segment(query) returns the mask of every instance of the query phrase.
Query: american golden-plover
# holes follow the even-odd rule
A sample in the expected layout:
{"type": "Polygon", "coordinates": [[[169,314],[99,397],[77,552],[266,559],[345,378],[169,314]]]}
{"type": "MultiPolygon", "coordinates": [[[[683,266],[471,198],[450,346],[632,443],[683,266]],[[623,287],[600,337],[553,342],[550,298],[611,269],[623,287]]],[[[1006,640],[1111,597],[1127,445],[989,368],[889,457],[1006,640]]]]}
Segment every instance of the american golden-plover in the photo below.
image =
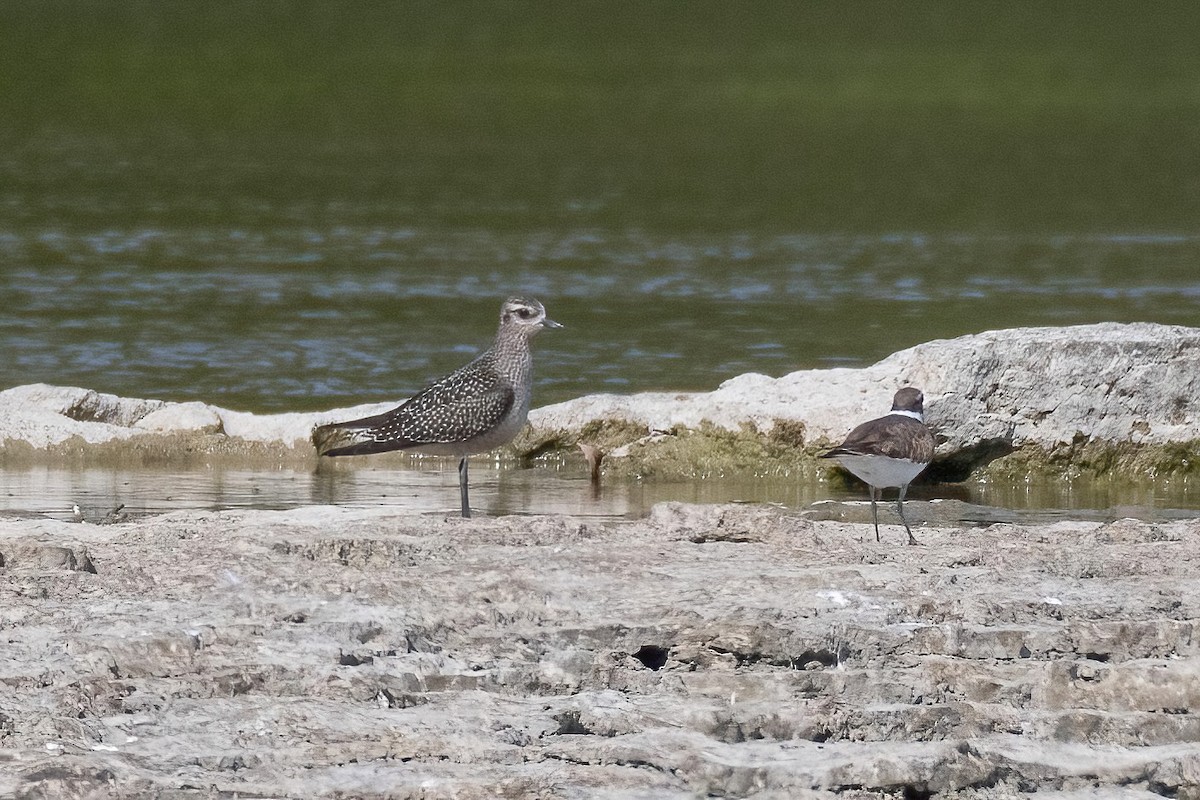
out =
{"type": "Polygon", "coordinates": [[[359,455],[399,450],[458,457],[462,517],[470,517],[468,490],[468,457],[509,443],[526,424],[532,393],[532,359],[529,340],[542,329],[564,327],[546,316],[545,308],[536,300],[512,296],[502,304],[498,331],[491,347],[463,367],[438,380],[395,409],[385,413],[361,419],[319,426],[313,430],[312,440],[321,456],[359,455]]]}

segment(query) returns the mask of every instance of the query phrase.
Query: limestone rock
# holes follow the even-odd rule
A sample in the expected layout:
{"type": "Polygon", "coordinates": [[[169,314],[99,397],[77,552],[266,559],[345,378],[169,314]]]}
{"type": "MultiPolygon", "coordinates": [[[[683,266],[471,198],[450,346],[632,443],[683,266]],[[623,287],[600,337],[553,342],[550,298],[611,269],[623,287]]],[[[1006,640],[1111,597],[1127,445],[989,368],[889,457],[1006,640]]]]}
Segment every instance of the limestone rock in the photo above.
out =
{"type": "Polygon", "coordinates": [[[135,427],[143,430],[162,433],[191,432],[210,434],[222,432],[223,424],[221,417],[213,407],[199,402],[186,402],[167,404],[141,418],[135,423],[135,427]]]}
{"type": "Polygon", "coordinates": [[[1027,445],[1050,450],[1082,442],[1099,441],[1137,446],[1187,442],[1200,439],[1200,329],[1144,323],[1132,324],[1104,323],[1084,326],[1001,330],[926,343],[899,352],[869,367],[797,371],[775,379],[755,373],[736,376],[709,393],[647,393],[629,396],[592,395],[534,410],[529,419],[539,431],[577,432],[600,421],[621,421],[644,427],[645,434],[710,424],[732,431],[748,425],[767,433],[782,422],[802,422],[806,442],[836,442],[855,424],[886,413],[896,388],[911,384],[924,390],[927,422],[938,432],[940,458],[963,452],[967,461],[980,462],[1027,445]]]}
{"type": "MultiPolygon", "coordinates": [[[[612,462],[629,456],[631,442],[646,450],[671,444],[675,431],[707,429],[730,432],[770,447],[754,447],[707,471],[739,470],[782,452],[812,455],[816,448],[840,440],[856,423],[887,413],[894,390],[903,385],[918,385],[926,395],[926,418],[940,438],[936,466],[944,479],[962,479],[975,467],[1016,450],[1052,452],[1058,470],[1067,472],[1083,461],[1103,462],[1107,456],[1095,446],[1147,451],[1200,441],[1200,327],[1105,323],[1085,326],[1002,330],[920,344],[862,369],[801,370],[777,378],[751,373],[733,377],[708,393],[651,392],[624,396],[598,393],[531,411],[531,428],[516,449],[526,454],[586,444],[586,432],[606,425],[620,430],[617,439],[605,442],[612,462]]],[[[201,404],[124,398],[80,388],[36,384],[0,391],[0,443],[37,452],[77,441],[87,446],[145,436],[209,437],[193,450],[208,453],[227,444],[309,453],[308,436],[316,424],[382,412],[401,400],[317,413],[252,414],[201,404]]],[[[1185,449],[1136,467],[1148,473],[1197,462],[1185,449]]],[[[164,439],[163,452],[180,452],[180,441],[164,439]]]]}
{"type": "Polygon", "coordinates": [[[209,436],[223,433],[229,438],[251,443],[283,447],[306,446],[312,427],[325,422],[374,414],[393,407],[395,403],[365,404],[348,409],[316,413],[286,413],[265,415],[234,411],[194,401],[181,403],[121,397],[83,388],[32,384],[0,391],[0,443],[9,448],[15,446],[43,450],[72,442],[95,445],[149,435],[174,436],[209,436]]]}
{"type": "Polygon", "coordinates": [[[40,572],[60,570],[95,573],[96,570],[89,557],[87,548],[82,546],[65,546],[37,540],[17,540],[0,543],[0,566],[9,571],[30,572],[40,572]]]}
{"type": "Polygon", "coordinates": [[[869,524],[806,520],[769,506],[662,503],[642,519],[518,515],[445,520],[383,508],[312,506],[284,511],[186,511],[137,518],[121,526],[74,525],[35,519],[0,520],[0,551],[85,540],[99,574],[0,566],[0,624],[4,634],[0,702],[0,797],[656,797],[872,798],[1193,797],[1200,778],[1200,585],[1200,521],[925,526],[920,547],[876,542],[869,524]]]}
{"type": "Polygon", "coordinates": [[[130,437],[133,433],[128,426],[164,404],[160,401],[129,399],[76,387],[59,387],[42,384],[13,387],[0,393],[0,441],[14,441],[27,443],[35,448],[42,448],[77,437],[88,444],[130,437]]]}
{"type": "Polygon", "coordinates": [[[31,384],[0,392],[0,403],[55,413],[80,422],[93,422],[127,427],[149,413],[165,405],[163,401],[124,398],[114,395],[76,387],[62,387],[43,384],[31,384]]]}
{"type": "Polygon", "coordinates": [[[299,444],[308,447],[309,437],[314,426],[342,420],[354,419],[381,413],[399,405],[405,398],[383,403],[361,404],[353,407],[314,413],[283,413],[266,415],[223,409],[215,409],[220,414],[226,435],[256,442],[290,445],[299,444]]]}

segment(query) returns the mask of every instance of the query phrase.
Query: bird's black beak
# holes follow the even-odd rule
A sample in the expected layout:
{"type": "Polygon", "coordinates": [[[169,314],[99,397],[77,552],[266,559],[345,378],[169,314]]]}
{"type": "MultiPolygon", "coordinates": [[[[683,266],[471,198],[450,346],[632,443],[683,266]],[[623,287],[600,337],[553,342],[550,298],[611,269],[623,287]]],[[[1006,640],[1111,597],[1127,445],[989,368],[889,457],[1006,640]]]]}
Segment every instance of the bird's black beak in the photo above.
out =
{"type": "Polygon", "coordinates": [[[553,320],[548,318],[544,318],[541,323],[542,328],[555,329],[561,329],[565,327],[565,326],[553,320]]]}

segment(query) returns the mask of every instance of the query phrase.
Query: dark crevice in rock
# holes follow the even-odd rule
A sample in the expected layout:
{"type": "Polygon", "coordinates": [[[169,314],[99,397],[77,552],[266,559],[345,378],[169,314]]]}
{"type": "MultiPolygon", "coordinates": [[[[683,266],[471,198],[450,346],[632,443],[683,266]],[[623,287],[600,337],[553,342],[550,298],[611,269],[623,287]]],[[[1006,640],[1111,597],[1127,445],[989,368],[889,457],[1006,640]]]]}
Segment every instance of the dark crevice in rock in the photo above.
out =
{"type": "Polygon", "coordinates": [[[729,650],[710,645],[709,649],[720,655],[731,654],[736,659],[738,666],[751,666],[761,663],[770,666],[797,669],[813,668],[814,664],[824,667],[833,667],[848,660],[850,653],[846,646],[838,648],[836,652],[828,649],[806,650],[795,656],[783,656],[755,651],[747,652],[729,650]]]}
{"type": "Polygon", "coordinates": [[[1009,439],[995,438],[980,441],[975,444],[934,460],[920,477],[918,482],[939,483],[957,483],[967,480],[973,472],[996,460],[1014,452],[1014,446],[1009,439]]]}
{"type": "Polygon", "coordinates": [[[415,629],[405,633],[405,645],[408,653],[440,653],[442,650],[442,646],[436,642],[434,634],[423,630],[415,629]]]}
{"type": "Polygon", "coordinates": [[[384,703],[388,708],[401,709],[422,705],[429,702],[429,698],[415,692],[394,691],[388,688],[380,688],[376,696],[377,701],[384,703]]]}
{"type": "Polygon", "coordinates": [[[545,753],[545,759],[584,766],[605,766],[628,767],[639,769],[645,769],[660,773],[672,774],[673,770],[667,766],[642,759],[617,757],[613,758],[596,759],[575,756],[565,753],[545,753]]]}
{"type": "Polygon", "coordinates": [[[654,645],[644,645],[631,655],[649,669],[656,671],[660,669],[666,664],[668,657],[669,649],[654,645]]]}
{"type": "Polygon", "coordinates": [[[1149,781],[1146,787],[1148,791],[1156,795],[1169,798],[1176,798],[1180,796],[1178,786],[1172,786],[1156,781],[1149,781]]]}
{"type": "Polygon", "coordinates": [[[910,785],[906,785],[901,788],[900,797],[904,800],[928,800],[936,795],[936,792],[923,787],[910,785]]]}
{"type": "Polygon", "coordinates": [[[807,651],[803,652],[796,658],[791,661],[792,665],[803,667],[814,662],[818,663],[825,667],[831,667],[837,665],[844,654],[840,652],[836,654],[826,649],[815,651],[807,651]]]}
{"type": "Polygon", "coordinates": [[[342,666],[349,666],[354,667],[361,666],[365,664],[372,664],[374,660],[373,656],[359,656],[353,653],[343,653],[339,653],[338,664],[342,666]]]}
{"type": "Polygon", "coordinates": [[[559,723],[559,727],[553,732],[553,735],[594,735],[594,731],[581,723],[581,716],[579,710],[569,710],[552,717],[559,723]]]}
{"type": "Polygon", "coordinates": [[[701,544],[718,542],[733,543],[761,543],[760,539],[749,535],[749,531],[741,531],[737,533],[715,532],[697,534],[689,539],[692,543],[701,544]]]}

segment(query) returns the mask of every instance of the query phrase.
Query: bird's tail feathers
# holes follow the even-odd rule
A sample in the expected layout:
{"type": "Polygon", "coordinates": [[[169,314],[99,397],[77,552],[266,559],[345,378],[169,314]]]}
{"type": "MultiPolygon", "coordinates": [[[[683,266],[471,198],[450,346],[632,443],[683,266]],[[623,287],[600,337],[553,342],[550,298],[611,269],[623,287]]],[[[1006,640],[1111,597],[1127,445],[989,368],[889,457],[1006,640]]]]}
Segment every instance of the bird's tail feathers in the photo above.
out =
{"type": "Polygon", "coordinates": [[[320,456],[360,455],[402,449],[409,443],[376,436],[376,427],[386,421],[386,414],[352,421],[322,425],[312,429],[311,440],[320,456]]]}

